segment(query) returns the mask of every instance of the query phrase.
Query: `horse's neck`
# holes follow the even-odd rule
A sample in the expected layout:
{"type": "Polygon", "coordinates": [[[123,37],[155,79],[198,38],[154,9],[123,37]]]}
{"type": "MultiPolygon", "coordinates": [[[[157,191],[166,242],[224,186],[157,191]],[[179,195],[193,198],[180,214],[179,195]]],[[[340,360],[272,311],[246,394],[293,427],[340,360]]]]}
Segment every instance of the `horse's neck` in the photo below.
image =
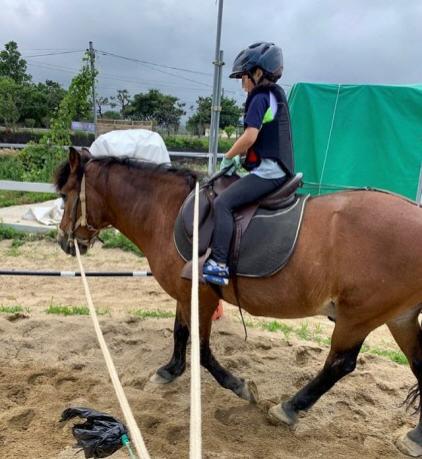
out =
{"type": "Polygon", "coordinates": [[[169,246],[173,244],[173,239],[172,235],[175,221],[180,207],[189,191],[188,187],[183,178],[170,175],[149,176],[143,179],[140,171],[127,171],[123,170],[121,174],[110,176],[103,193],[108,211],[108,222],[116,228],[137,245],[145,253],[151,264],[151,259],[158,253],[165,253],[169,246]],[[128,174],[135,174],[129,177],[128,174]]]}

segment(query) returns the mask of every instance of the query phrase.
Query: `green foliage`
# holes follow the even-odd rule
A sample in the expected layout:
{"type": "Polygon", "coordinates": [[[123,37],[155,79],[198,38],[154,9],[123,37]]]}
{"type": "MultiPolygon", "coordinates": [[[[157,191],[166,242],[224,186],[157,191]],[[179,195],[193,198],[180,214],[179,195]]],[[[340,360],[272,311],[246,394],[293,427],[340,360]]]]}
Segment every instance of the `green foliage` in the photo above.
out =
{"type": "Polygon", "coordinates": [[[15,230],[15,229],[9,226],[4,224],[0,224],[0,240],[15,240],[28,242],[33,241],[47,239],[52,241],[56,241],[57,235],[57,230],[52,230],[47,233],[27,233],[15,230]]]}
{"type": "Polygon", "coordinates": [[[230,125],[224,128],[224,130],[228,138],[230,139],[236,131],[236,128],[234,126],[230,125]]]}
{"type": "Polygon", "coordinates": [[[154,310],[150,310],[138,309],[140,310],[133,311],[132,314],[133,315],[140,318],[142,320],[149,318],[161,319],[162,318],[172,318],[176,316],[173,312],[167,311],[154,310]]]}
{"type": "Polygon", "coordinates": [[[185,104],[180,102],[178,98],[173,96],[163,94],[158,89],[152,89],[145,93],[140,93],[135,95],[133,99],[123,113],[134,119],[139,119],[153,121],[159,126],[169,130],[172,129],[176,130],[180,123],[180,117],[186,113],[183,108],[185,104]]]}
{"type": "Polygon", "coordinates": [[[11,79],[18,84],[26,83],[31,80],[31,76],[26,73],[27,68],[27,64],[25,60],[21,58],[21,54],[18,50],[18,46],[16,42],[11,41],[5,44],[5,49],[0,52],[0,77],[6,77],[11,79]]]}
{"type": "Polygon", "coordinates": [[[20,118],[20,111],[22,104],[22,98],[20,94],[20,85],[11,78],[9,77],[0,77],[0,122],[4,123],[6,127],[13,127],[20,118]]]}
{"type": "Polygon", "coordinates": [[[24,308],[20,305],[10,306],[5,306],[1,305],[0,308],[0,314],[13,314],[27,312],[27,313],[30,312],[29,308],[24,308]]]}
{"type": "Polygon", "coordinates": [[[102,116],[104,119],[108,119],[117,120],[122,119],[122,115],[119,112],[111,110],[107,110],[109,111],[105,111],[102,116]]]}
{"type": "MultiPolygon", "coordinates": [[[[209,141],[208,137],[177,136],[163,136],[164,140],[169,151],[179,151],[202,152],[208,152],[209,148],[209,141]]],[[[219,151],[224,152],[228,151],[234,143],[234,139],[219,139],[219,151]]]]}
{"type": "Polygon", "coordinates": [[[396,350],[386,349],[381,349],[377,347],[372,347],[374,348],[368,348],[368,350],[366,351],[361,351],[363,352],[367,352],[374,355],[376,355],[384,357],[398,364],[403,365],[408,365],[408,361],[404,353],[400,351],[396,350]]]}
{"type": "Polygon", "coordinates": [[[102,248],[119,248],[123,250],[132,252],[141,257],[145,256],[136,245],[122,234],[114,229],[108,229],[101,232],[101,237],[104,243],[102,248]]]}
{"type": "Polygon", "coordinates": [[[47,310],[46,311],[47,314],[52,314],[68,316],[73,315],[89,315],[89,310],[87,307],[83,306],[67,306],[50,304],[47,310]]]}
{"type": "MultiPolygon", "coordinates": [[[[212,97],[205,97],[199,96],[196,102],[196,111],[188,120],[187,127],[193,134],[202,135],[205,133],[205,127],[211,123],[211,115],[212,97]]],[[[222,97],[221,104],[220,123],[220,127],[224,129],[228,126],[235,126],[239,124],[239,120],[242,113],[242,108],[238,107],[235,100],[227,97],[222,97]]]]}
{"type": "Polygon", "coordinates": [[[8,207],[18,205],[30,204],[35,203],[42,202],[57,198],[56,194],[50,193],[38,193],[28,192],[14,191],[0,190],[0,208],[8,207]]]}
{"type": "Polygon", "coordinates": [[[126,111],[131,101],[131,97],[128,91],[129,90],[124,89],[122,90],[117,90],[116,96],[114,96],[110,97],[110,107],[113,108],[117,106],[119,106],[120,110],[120,114],[123,116],[126,115],[126,111]]]}
{"type": "Polygon", "coordinates": [[[67,92],[62,99],[57,112],[51,122],[51,129],[40,139],[39,144],[30,144],[18,155],[24,170],[23,179],[30,181],[50,181],[53,172],[61,161],[67,156],[63,147],[71,144],[71,132],[70,128],[72,120],[85,119],[89,117],[90,113],[90,107],[89,96],[91,92],[92,82],[95,77],[92,73],[89,65],[87,56],[85,56],[81,70],[72,80],[67,92]]]}

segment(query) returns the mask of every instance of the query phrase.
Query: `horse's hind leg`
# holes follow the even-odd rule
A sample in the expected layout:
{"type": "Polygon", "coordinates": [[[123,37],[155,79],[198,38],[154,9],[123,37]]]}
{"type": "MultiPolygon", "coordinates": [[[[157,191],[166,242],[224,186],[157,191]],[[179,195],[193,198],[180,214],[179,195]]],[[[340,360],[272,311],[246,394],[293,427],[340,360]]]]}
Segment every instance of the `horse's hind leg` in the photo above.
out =
{"type": "Polygon", "coordinates": [[[418,425],[397,441],[397,446],[401,451],[414,457],[422,456],[422,415],[420,408],[420,396],[422,388],[422,331],[418,319],[421,308],[419,304],[417,307],[387,324],[394,338],[401,349],[405,354],[408,360],[412,370],[417,380],[417,384],[409,393],[407,400],[408,406],[412,405],[414,402],[418,402],[417,409],[420,412],[418,425]]]}
{"type": "Polygon", "coordinates": [[[171,382],[184,372],[186,364],[186,349],[189,336],[189,329],[182,315],[182,307],[180,303],[177,303],[176,316],[174,326],[174,347],[173,354],[169,362],[165,365],[159,368],[151,378],[152,382],[164,384],[171,382]]]}
{"type": "Polygon", "coordinates": [[[358,329],[346,324],[338,319],[334,330],[330,352],[322,370],[316,377],[300,390],[290,399],[271,408],[268,413],[269,421],[273,423],[285,423],[292,426],[297,420],[300,411],[307,410],[340,379],[351,372],[355,369],[357,357],[359,353],[361,346],[369,331],[358,329]]]}

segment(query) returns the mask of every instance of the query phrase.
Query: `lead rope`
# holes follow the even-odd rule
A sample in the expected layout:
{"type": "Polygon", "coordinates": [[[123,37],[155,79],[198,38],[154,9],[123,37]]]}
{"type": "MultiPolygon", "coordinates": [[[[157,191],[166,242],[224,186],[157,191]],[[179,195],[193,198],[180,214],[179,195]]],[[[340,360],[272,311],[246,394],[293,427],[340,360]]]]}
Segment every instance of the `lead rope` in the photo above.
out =
{"type": "Polygon", "coordinates": [[[195,191],[193,229],[192,262],[192,279],[191,302],[191,400],[190,423],[190,459],[199,459],[202,457],[201,410],[201,392],[200,369],[200,353],[199,330],[199,291],[198,280],[199,276],[198,247],[198,231],[199,209],[199,185],[197,181],[195,191]]]}
{"type": "Polygon", "coordinates": [[[85,291],[85,293],[89,310],[100,347],[104,357],[109,374],[128,427],[131,436],[131,440],[135,447],[139,459],[150,459],[150,457],[143,440],[142,436],[132,412],[122,386],[115,367],[110,353],[101,330],[95,308],[93,304],[92,299],[81,260],[79,248],[77,240],[74,239],[75,250],[80,268],[81,276],[85,291]]]}

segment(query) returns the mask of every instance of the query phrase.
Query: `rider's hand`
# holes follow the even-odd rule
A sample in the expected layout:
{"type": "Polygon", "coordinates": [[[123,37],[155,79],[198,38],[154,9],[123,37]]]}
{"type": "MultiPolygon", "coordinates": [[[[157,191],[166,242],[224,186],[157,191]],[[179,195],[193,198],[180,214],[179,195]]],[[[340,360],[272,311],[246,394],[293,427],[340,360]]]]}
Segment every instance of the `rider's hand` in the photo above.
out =
{"type": "Polygon", "coordinates": [[[225,157],[223,159],[220,165],[220,171],[226,168],[231,167],[227,171],[225,175],[232,175],[236,173],[236,172],[240,167],[240,159],[238,155],[233,158],[229,159],[225,157]]]}

